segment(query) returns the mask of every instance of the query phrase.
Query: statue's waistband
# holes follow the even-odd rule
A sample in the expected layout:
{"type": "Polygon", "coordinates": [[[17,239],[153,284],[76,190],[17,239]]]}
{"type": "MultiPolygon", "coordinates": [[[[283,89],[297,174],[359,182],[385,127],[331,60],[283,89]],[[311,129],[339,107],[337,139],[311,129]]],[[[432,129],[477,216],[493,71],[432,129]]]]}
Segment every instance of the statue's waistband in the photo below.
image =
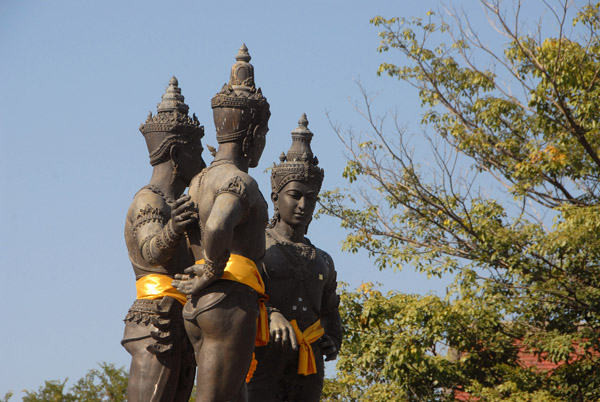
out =
{"type": "Polygon", "coordinates": [[[314,323],[302,332],[298,326],[296,320],[291,320],[290,323],[294,330],[299,346],[298,374],[304,375],[308,375],[316,373],[317,369],[313,350],[311,344],[315,342],[324,334],[324,330],[319,319],[314,323]]]}
{"type": "MultiPolygon", "coordinates": [[[[228,260],[221,279],[238,282],[248,286],[258,293],[259,297],[259,317],[257,323],[257,333],[255,342],[257,346],[263,346],[267,344],[269,340],[268,319],[266,308],[264,304],[269,298],[265,293],[265,285],[254,261],[246,257],[236,254],[231,254],[228,260]]],[[[195,262],[197,264],[204,264],[204,259],[195,262]]]]}
{"type": "Polygon", "coordinates": [[[185,304],[187,300],[186,295],[180,292],[171,285],[173,278],[166,275],[158,274],[150,274],[144,276],[136,281],[137,299],[148,299],[152,300],[168,296],[174,298],[183,305],[185,304]]]}
{"type": "MultiPolygon", "coordinates": [[[[235,254],[231,254],[228,260],[222,276],[220,279],[230,280],[242,283],[252,288],[260,295],[265,295],[265,286],[263,281],[253,260],[243,256],[235,254]]],[[[204,264],[204,258],[195,263],[198,264],[204,264]]]]}

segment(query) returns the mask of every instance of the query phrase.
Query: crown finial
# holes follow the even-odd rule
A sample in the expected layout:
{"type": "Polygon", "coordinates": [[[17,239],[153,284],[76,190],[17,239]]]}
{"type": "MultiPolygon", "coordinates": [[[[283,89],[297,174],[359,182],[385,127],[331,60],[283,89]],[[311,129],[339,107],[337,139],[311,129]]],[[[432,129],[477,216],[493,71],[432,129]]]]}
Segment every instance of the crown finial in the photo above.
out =
{"type": "Polygon", "coordinates": [[[308,127],[308,121],[307,117],[305,113],[303,113],[300,118],[298,122],[298,127],[292,131],[292,138],[296,141],[300,141],[306,143],[310,152],[310,142],[313,134],[308,127]]]}
{"type": "Polygon", "coordinates": [[[166,93],[162,95],[162,99],[158,106],[157,110],[159,113],[164,112],[172,112],[177,110],[187,115],[189,108],[184,102],[184,97],[181,93],[181,90],[178,86],[178,81],[174,75],[169,81],[169,84],[165,92],[166,93]]]}
{"type": "Polygon", "coordinates": [[[305,113],[303,113],[298,122],[299,128],[302,128],[307,129],[308,123],[307,117],[305,113]]]}
{"type": "Polygon", "coordinates": [[[247,63],[250,62],[251,58],[250,54],[248,53],[248,49],[245,44],[244,42],[238,51],[238,52],[236,56],[236,60],[238,61],[242,61],[247,63]]]}

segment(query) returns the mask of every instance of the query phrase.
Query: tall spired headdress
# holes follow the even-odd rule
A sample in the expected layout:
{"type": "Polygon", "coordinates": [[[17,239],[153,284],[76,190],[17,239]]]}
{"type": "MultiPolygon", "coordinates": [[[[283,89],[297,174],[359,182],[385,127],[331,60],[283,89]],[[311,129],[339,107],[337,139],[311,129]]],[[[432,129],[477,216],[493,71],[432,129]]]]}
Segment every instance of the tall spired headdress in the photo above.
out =
{"type": "MultiPolygon", "coordinates": [[[[260,88],[256,88],[254,80],[254,69],[253,65],[249,63],[251,57],[245,44],[243,44],[236,55],[236,60],[231,69],[231,73],[229,83],[223,85],[222,89],[211,99],[211,106],[213,109],[222,108],[232,108],[236,109],[249,110],[249,116],[253,120],[258,117],[265,125],[270,115],[269,105],[260,88]]],[[[237,131],[233,132],[221,132],[218,128],[217,132],[217,139],[219,143],[229,142],[244,138],[248,132],[248,127],[237,127],[237,131]]],[[[241,119],[247,125],[253,122],[241,119]]],[[[218,127],[219,123],[215,122],[218,127]]]]}
{"type": "Polygon", "coordinates": [[[302,114],[296,129],[292,131],[292,144],[287,154],[282,153],[280,157],[280,164],[274,165],[272,169],[271,180],[272,191],[278,194],[286,184],[292,181],[299,181],[310,184],[315,184],[320,190],[324,175],[324,170],[318,167],[318,158],[314,156],[310,145],[313,134],[308,128],[308,121],[305,114],[302,114]]]}
{"type": "Polygon", "coordinates": [[[170,158],[170,149],[172,145],[179,144],[185,144],[197,137],[202,138],[204,135],[204,127],[201,126],[195,114],[190,118],[188,114],[189,107],[184,102],[184,96],[182,95],[176,78],[172,77],[160,103],[157,106],[157,114],[153,116],[151,111],[145,121],[139,128],[146,140],[150,156],[150,164],[154,166],[166,161],[170,158]]]}

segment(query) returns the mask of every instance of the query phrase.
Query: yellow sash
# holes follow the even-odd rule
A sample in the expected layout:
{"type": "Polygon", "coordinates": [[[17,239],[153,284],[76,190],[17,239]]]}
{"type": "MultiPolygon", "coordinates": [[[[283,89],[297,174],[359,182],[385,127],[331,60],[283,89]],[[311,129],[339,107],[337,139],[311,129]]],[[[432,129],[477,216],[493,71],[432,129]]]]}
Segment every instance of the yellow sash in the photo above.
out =
{"type": "Polygon", "coordinates": [[[246,383],[249,383],[251,380],[257,367],[258,362],[255,357],[255,353],[253,351],[252,357],[251,364],[248,371],[246,378],[246,383]]]}
{"type": "Polygon", "coordinates": [[[311,344],[318,340],[324,333],[324,331],[319,319],[305,330],[303,333],[298,326],[296,320],[290,321],[295,333],[300,348],[299,353],[298,374],[305,375],[315,374],[317,371],[314,353],[312,349],[311,344]]]}
{"type": "Polygon", "coordinates": [[[171,285],[173,278],[166,275],[158,274],[150,274],[141,278],[136,281],[137,299],[156,299],[168,296],[172,297],[179,301],[184,306],[187,301],[186,295],[180,292],[171,285]]]}
{"type": "MultiPolygon", "coordinates": [[[[268,318],[266,308],[264,303],[269,299],[265,292],[265,286],[263,281],[253,260],[247,258],[236,254],[231,254],[227,263],[223,274],[220,279],[230,280],[242,283],[250,287],[259,294],[259,316],[257,320],[257,333],[255,343],[256,346],[264,346],[268,344],[269,339],[268,318]]],[[[205,260],[199,260],[195,264],[203,264],[205,260]]]]}

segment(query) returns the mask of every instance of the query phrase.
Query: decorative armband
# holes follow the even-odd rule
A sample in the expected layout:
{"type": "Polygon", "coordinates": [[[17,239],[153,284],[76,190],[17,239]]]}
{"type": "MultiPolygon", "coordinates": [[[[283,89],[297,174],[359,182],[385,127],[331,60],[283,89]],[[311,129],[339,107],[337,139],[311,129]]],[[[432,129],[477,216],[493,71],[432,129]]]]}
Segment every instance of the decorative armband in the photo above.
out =
{"type": "Polygon", "coordinates": [[[218,261],[212,261],[205,258],[203,261],[205,275],[206,275],[208,279],[219,278],[222,276],[227,263],[229,257],[228,252],[225,257],[218,261]]]}
{"type": "Polygon", "coordinates": [[[180,236],[175,233],[171,227],[171,226],[168,222],[163,229],[158,233],[156,246],[160,251],[169,250],[176,246],[179,240],[180,236]]]}
{"type": "Polygon", "coordinates": [[[215,198],[219,195],[223,193],[229,193],[234,195],[238,197],[242,201],[245,211],[247,211],[249,204],[248,197],[248,193],[246,185],[243,181],[240,176],[236,176],[232,178],[224,185],[215,192],[215,198]]]}
{"type": "Polygon", "coordinates": [[[149,203],[142,209],[140,209],[138,214],[133,224],[133,234],[134,238],[137,238],[137,232],[139,228],[148,223],[155,222],[161,224],[162,227],[166,224],[167,220],[159,208],[153,208],[149,203]]]}
{"type": "Polygon", "coordinates": [[[173,231],[170,224],[167,223],[157,234],[150,235],[143,240],[141,248],[141,252],[144,259],[153,265],[160,265],[165,261],[169,259],[178,243],[180,236],[173,231]]]}

